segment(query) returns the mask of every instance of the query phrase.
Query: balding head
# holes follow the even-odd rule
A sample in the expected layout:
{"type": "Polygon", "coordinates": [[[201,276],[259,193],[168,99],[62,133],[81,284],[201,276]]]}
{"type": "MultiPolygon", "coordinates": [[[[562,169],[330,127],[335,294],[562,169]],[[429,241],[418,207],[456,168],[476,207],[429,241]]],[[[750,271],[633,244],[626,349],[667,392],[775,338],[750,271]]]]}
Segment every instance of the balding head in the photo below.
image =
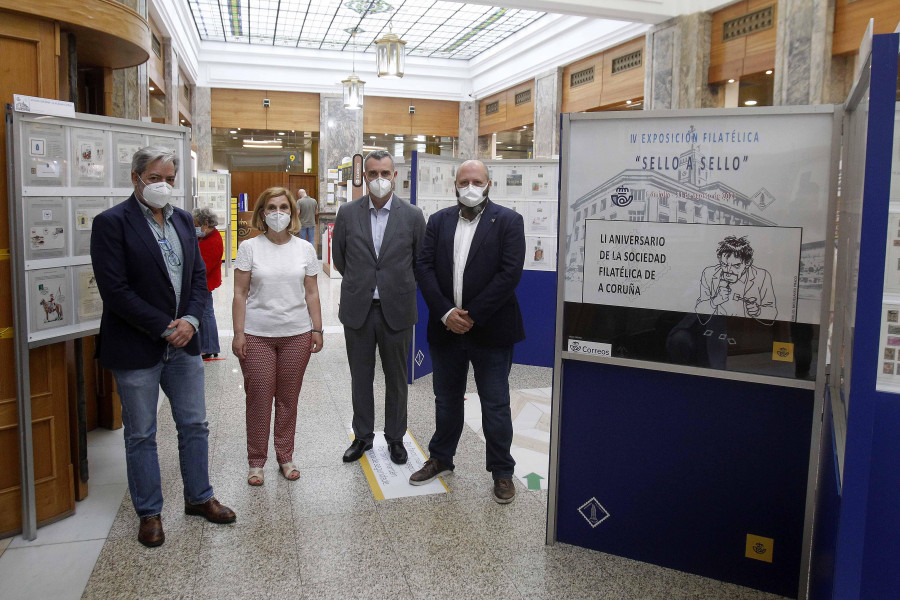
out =
{"type": "Polygon", "coordinates": [[[488,170],[485,164],[479,160],[467,160],[461,164],[457,172],[456,181],[457,187],[464,187],[472,184],[481,187],[490,186],[490,179],[488,170]]]}

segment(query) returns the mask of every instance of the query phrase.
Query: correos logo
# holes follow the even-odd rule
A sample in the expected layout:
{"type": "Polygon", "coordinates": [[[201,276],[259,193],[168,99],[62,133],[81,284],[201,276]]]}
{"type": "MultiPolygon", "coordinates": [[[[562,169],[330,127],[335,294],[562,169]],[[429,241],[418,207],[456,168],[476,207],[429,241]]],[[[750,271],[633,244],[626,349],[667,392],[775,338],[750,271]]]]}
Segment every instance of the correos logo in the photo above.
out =
{"type": "Polygon", "coordinates": [[[569,340],[568,348],[570,352],[589,355],[608,357],[612,356],[611,345],[612,344],[574,340],[569,340]]]}

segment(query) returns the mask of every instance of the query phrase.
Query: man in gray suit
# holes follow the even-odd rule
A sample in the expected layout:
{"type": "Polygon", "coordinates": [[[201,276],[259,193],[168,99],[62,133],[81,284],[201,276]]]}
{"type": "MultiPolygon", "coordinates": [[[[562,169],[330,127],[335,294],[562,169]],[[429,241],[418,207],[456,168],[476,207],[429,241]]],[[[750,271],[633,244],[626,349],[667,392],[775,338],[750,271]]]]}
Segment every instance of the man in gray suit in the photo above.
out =
{"type": "Polygon", "coordinates": [[[333,263],[342,276],[339,318],[343,325],[352,383],[353,427],[355,439],[343,456],[344,463],[356,461],[374,444],[374,393],[373,388],[376,345],[380,355],[386,383],[385,404],[385,435],[392,462],[403,465],[408,459],[402,440],[407,428],[407,359],[414,325],[417,319],[416,281],[414,275],[415,259],[424,236],[425,222],[422,210],[392,194],[397,172],[391,154],[380,150],[368,154],[364,161],[365,177],[370,193],[341,207],[336,218],[332,243],[333,263]]]}

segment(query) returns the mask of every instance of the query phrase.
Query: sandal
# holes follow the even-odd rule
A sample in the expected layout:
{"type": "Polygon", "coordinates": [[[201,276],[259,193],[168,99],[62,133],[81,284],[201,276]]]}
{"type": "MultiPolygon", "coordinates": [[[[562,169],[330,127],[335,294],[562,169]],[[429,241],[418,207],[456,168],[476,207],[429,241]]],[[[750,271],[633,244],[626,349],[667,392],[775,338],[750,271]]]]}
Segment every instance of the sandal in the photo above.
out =
{"type": "Polygon", "coordinates": [[[247,483],[252,486],[259,486],[263,485],[264,481],[264,473],[262,468],[254,468],[250,467],[248,476],[247,483]]]}
{"type": "Polygon", "coordinates": [[[288,462],[280,465],[280,469],[281,473],[287,480],[292,481],[299,479],[300,473],[296,466],[293,462],[288,462]]]}

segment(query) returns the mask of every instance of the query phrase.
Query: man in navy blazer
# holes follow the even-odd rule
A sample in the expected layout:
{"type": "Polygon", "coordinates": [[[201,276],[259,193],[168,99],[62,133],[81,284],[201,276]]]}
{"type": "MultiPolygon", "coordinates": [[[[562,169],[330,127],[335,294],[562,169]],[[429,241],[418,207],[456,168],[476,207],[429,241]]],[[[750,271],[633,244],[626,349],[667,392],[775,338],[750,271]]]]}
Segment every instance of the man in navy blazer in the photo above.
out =
{"type": "Polygon", "coordinates": [[[208,427],[205,414],[204,373],[196,331],[206,302],[206,275],[191,214],[169,204],[178,164],[177,155],[166,149],[151,147],[139,149],[132,158],[132,181],[135,191],[128,200],[99,214],[92,223],[91,260],[103,305],[98,346],[99,363],[113,372],[121,402],[130,496],[140,520],[138,540],[147,547],[158,546],[165,541],[160,515],[163,503],[156,440],[156,414],[160,386],[169,399],[176,425],[186,514],[200,515],[215,523],[234,522],[236,514],[215,499],[208,475],[208,427]]]}
{"type": "Polygon", "coordinates": [[[493,497],[499,503],[510,503],[516,494],[512,479],[515,462],[510,453],[513,434],[510,409],[509,378],[514,344],[525,338],[523,322],[515,292],[523,270],[525,253],[524,222],[520,214],[489,201],[490,179],[487,168],[481,161],[471,160],[461,164],[456,179],[457,205],[433,213],[427,224],[424,242],[415,267],[416,278],[429,309],[427,336],[433,365],[433,386],[436,399],[436,430],[429,445],[430,460],[409,478],[412,485],[422,485],[454,469],[453,459],[464,424],[464,404],[468,367],[471,361],[482,409],[482,426],[486,441],[486,467],[494,479],[493,497]]]}

